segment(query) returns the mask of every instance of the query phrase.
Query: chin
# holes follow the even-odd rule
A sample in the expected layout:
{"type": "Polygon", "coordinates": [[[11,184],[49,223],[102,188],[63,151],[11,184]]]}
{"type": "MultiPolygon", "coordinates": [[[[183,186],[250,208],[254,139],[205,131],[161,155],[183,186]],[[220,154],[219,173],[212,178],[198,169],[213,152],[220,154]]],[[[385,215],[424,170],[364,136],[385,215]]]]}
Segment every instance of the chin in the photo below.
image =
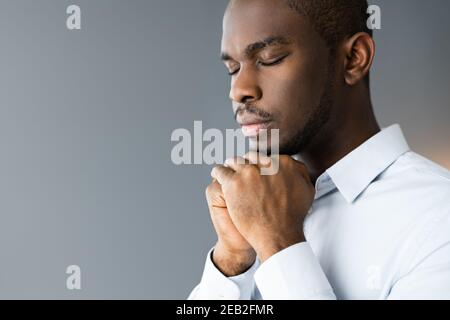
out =
{"type": "Polygon", "coordinates": [[[250,139],[249,147],[250,151],[255,151],[262,154],[269,156],[274,155],[292,155],[288,153],[286,149],[283,145],[279,146],[278,143],[275,147],[274,145],[273,147],[271,143],[258,143],[257,139],[255,137],[254,139],[250,139]]]}

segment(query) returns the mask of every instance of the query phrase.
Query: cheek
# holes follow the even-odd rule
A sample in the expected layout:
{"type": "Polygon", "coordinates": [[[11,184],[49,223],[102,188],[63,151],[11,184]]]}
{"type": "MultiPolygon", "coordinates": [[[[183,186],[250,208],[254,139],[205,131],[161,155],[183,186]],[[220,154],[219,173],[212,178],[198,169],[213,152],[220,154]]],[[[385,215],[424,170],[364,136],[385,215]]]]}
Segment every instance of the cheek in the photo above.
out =
{"type": "Polygon", "coordinates": [[[310,67],[303,65],[297,65],[287,64],[268,73],[266,77],[267,81],[264,81],[263,94],[264,105],[271,108],[278,118],[278,126],[280,130],[280,134],[283,136],[293,130],[296,131],[298,127],[303,125],[308,115],[319,103],[323,86],[317,73],[312,72],[310,67]]]}

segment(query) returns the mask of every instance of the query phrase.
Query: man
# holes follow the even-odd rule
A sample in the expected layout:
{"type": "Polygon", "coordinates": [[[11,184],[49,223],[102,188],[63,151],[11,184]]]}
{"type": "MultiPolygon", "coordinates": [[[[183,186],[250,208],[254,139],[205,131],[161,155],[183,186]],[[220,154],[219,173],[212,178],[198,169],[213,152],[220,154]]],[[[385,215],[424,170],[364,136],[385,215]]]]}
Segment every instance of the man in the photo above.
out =
{"type": "Polygon", "coordinates": [[[222,57],[231,77],[230,95],[237,121],[242,125],[244,134],[255,140],[262,129],[279,129],[279,172],[274,175],[260,175],[260,169],[274,160],[269,157],[257,157],[257,153],[249,153],[246,157],[227,160],[224,166],[216,166],[212,172],[213,181],[207,188],[206,195],[211,217],[219,240],[208,255],[201,282],[190,294],[191,299],[450,299],[450,172],[409,150],[398,124],[381,130],[372,111],[369,86],[369,73],[375,53],[375,45],[367,25],[367,1],[361,0],[231,0],[223,20],[222,57]]]}

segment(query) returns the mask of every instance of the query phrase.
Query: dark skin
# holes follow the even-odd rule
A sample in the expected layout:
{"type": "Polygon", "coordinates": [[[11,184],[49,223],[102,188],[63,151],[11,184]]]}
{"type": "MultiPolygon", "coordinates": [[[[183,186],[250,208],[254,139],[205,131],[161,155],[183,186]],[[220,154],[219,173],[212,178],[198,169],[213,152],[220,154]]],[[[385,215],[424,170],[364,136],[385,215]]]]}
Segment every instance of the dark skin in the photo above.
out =
{"type": "Polygon", "coordinates": [[[249,115],[254,120],[267,122],[267,129],[280,129],[280,149],[301,154],[302,164],[288,154],[280,157],[279,172],[272,176],[262,176],[258,170],[272,160],[266,157],[257,157],[256,153],[250,153],[243,159],[236,158],[227,160],[226,165],[215,167],[212,172],[213,182],[208,186],[206,194],[211,215],[218,239],[213,255],[214,264],[227,276],[234,276],[247,270],[254,262],[257,254],[263,263],[278,252],[294,244],[305,241],[303,230],[304,219],[313,202],[315,190],[314,184],[319,175],[380,130],[372,110],[369,90],[364,80],[369,72],[374,56],[375,46],[371,37],[363,32],[349,36],[340,42],[335,54],[331,55],[326,43],[307,19],[285,5],[283,0],[232,0],[228,7],[223,21],[222,57],[231,77],[230,97],[238,122],[243,122],[249,115]],[[306,133],[305,129],[319,109],[327,111],[328,115],[307,141],[300,144],[291,143],[306,133]],[[245,109],[250,104],[254,109],[245,109]],[[330,61],[333,67],[330,72],[330,61]]]}

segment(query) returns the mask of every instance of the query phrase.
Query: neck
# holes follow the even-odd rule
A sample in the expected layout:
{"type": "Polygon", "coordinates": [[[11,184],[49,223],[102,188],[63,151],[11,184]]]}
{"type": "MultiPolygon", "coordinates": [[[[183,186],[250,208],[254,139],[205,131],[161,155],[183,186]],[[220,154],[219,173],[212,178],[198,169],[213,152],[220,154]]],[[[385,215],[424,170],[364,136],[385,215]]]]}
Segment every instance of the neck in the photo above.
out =
{"type": "Polygon", "coordinates": [[[354,115],[351,117],[342,117],[343,121],[336,117],[336,123],[330,124],[330,128],[324,128],[323,132],[317,135],[314,140],[300,155],[310,174],[311,181],[315,184],[318,177],[325,171],[353,150],[362,144],[381,130],[373,113],[369,100],[367,105],[363,109],[361,104],[354,108],[350,108],[349,114],[354,115]],[[357,117],[358,110],[370,110],[370,112],[366,112],[360,113],[357,117]]]}

